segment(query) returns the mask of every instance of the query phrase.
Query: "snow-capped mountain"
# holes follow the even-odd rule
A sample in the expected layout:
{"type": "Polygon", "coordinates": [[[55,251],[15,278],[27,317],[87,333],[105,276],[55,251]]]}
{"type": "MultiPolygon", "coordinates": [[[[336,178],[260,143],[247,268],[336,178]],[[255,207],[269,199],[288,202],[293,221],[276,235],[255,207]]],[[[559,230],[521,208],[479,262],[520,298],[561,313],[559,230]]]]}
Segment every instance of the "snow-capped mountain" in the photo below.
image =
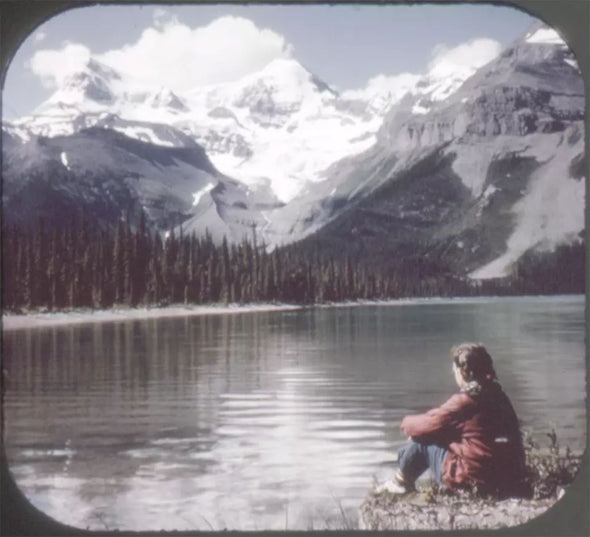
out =
{"type": "Polygon", "coordinates": [[[235,82],[195,89],[182,96],[165,87],[147,88],[91,58],[83,68],[66,79],[63,85],[31,115],[5,126],[9,131],[25,140],[34,135],[48,136],[67,135],[92,126],[108,127],[144,141],[174,147],[184,146],[187,140],[158,125],[176,128],[204,147],[212,161],[219,170],[249,185],[267,184],[278,198],[286,203],[304,192],[309,185],[323,180],[325,170],[336,160],[362,152],[375,143],[375,136],[388,109],[408,92],[422,96],[416,106],[421,108],[452,93],[471,73],[466,71],[447,77],[407,75],[392,83],[380,84],[376,78],[363,90],[338,93],[292,58],[275,59],[260,71],[235,82]]]}
{"type": "Polygon", "coordinates": [[[84,68],[67,78],[61,88],[53,94],[40,110],[50,111],[53,105],[88,107],[92,103],[99,105],[111,105],[116,97],[111,84],[121,80],[120,75],[113,69],[91,58],[90,58],[84,68]]]}
{"type": "Polygon", "coordinates": [[[408,94],[390,111],[377,135],[379,141],[363,154],[335,163],[323,185],[295,207],[284,208],[298,216],[290,221],[290,232],[301,237],[317,232],[314,240],[351,241],[356,237],[363,237],[386,256],[394,256],[412,243],[422,243],[421,253],[443,256],[450,266],[470,273],[473,278],[501,277],[509,274],[514,264],[523,254],[532,250],[550,251],[558,245],[581,241],[584,225],[584,85],[573,56],[555,31],[539,25],[470,78],[447,98],[432,104],[426,114],[416,108],[422,96],[408,94]]]}
{"type": "Polygon", "coordinates": [[[455,261],[450,263],[478,278],[506,275],[514,261],[531,248],[546,248],[577,239],[584,228],[583,140],[584,86],[574,57],[555,31],[540,24],[482,68],[375,78],[362,90],[337,92],[291,57],[274,60],[262,70],[230,83],[198,88],[181,95],[165,87],[147,88],[92,58],[31,115],[3,125],[4,149],[5,215],[17,207],[40,208],[40,195],[33,194],[35,181],[40,181],[51,199],[67,194],[72,205],[90,203],[112,216],[129,203],[146,207],[153,226],[163,230],[182,223],[184,228],[239,240],[254,227],[269,246],[293,242],[314,234],[336,240],[349,233],[348,242],[365,243],[394,256],[401,243],[419,242],[455,261]],[[113,198],[113,181],[120,183],[119,197],[113,198]],[[196,154],[207,165],[195,165],[196,154]]]}
{"type": "Polygon", "coordinates": [[[162,87],[156,92],[149,95],[145,98],[145,103],[155,109],[165,109],[172,113],[187,112],[188,108],[184,102],[173,91],[168,88],[162,87]]]}

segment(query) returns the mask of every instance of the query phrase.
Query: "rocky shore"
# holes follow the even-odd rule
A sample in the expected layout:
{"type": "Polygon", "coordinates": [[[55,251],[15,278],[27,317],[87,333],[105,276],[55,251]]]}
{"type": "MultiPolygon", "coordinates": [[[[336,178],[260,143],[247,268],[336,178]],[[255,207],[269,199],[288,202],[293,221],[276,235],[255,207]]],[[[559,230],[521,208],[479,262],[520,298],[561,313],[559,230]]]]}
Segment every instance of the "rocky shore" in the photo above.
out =
{"type": "Polygon", "coordinates": [[[513,498],[498,500],[476,498],[468,494],[444,494],[434,492],[430,486],[414,492],[402,495],[393,494],[385,490],[378,492],[376,488],[370,492],[361,506],[359,514],[359,530],[445,530],[468,529],[496,529],[520,525],[540,515],[553,505],[564,492],[561,488],[555,497],[542,499],[531,499],[513,498]]]}
{"type": "Polygon", "coordinates": [[[452,492],[440,490],[426,472],[417,482],[415,491],[402,494],[392,492],[388,482],[381,484],[376,483],[361,505],[359,511],[359,529],[368,530],[449,530],[472,529],[498,529],[521,525],[541,515],[561,499],[574,480],[581,467],[582,453],[571,451],[569,447],[561,448],[555,431],[551,430],[546,436],[549,440],[548,446],[541,445],[527,433],[524,438],[526,473],[522,486],[522,498],[497,498],[479,495],[474,491],[458,491],[452,492]]]}

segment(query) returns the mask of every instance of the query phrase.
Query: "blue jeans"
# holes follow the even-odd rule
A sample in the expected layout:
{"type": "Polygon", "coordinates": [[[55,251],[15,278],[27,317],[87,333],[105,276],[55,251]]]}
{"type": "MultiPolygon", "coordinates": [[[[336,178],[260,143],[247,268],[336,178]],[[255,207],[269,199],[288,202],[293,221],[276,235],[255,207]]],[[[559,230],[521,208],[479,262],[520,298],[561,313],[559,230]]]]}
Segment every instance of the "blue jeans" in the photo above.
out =
{"type": "Polygon", "coordinates": [[[398,452],[398,461],[400,470],[404,478],[408,485],[413,485],[420,475],[428,469],[430,469],[436,481],[439,485],[443,485],[442,478],[442,471],[443,463],[448,452],[446,448],[433,444],[425,444],[415,441],[411,441],[401,446],[398,452]]]}

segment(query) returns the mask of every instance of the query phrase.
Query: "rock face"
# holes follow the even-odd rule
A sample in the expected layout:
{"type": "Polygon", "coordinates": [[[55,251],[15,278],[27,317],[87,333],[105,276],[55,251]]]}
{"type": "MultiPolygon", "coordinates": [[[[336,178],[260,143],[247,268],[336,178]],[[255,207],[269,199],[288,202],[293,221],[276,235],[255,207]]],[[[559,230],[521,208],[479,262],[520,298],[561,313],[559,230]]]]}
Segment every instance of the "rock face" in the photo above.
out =
{"type": "Polygon", "coordinates": [[[79,218],[82,212],[94,227],[110,227],[129,215],[133,221],[142,209],[147,219],[147,226],[165,232],[183,223],[185,231],[191,233],[195,220],[219,242],[225,236],[236,242],[252,235],[252,225],[261,225],[260,209],[277,201],[273,197],[256,196],[243,185],[219,173],[213,166],[200,146],[188,139],[185,147],[156,146],[130,138],[114,130],[95,127],[69,136],[48,138],[36,138],[19,144],[6,134],[3,146],[12,145],[3,162],[3,207],[5,225],[34,226],[37,218],[43,218],[46,224],[58,226],[69,223],[72,216],[79,218]]]}
{"type": "Polygon", "coordinates": [[[584,84],[573,55],[555,32],[540,25],[509,47],[497,58],[479,70],[445,100],[432,104],[426,109],[417,108],[418,100],[408,97],[391,111],[379,133],[380,142],[397,151],[413,150],[450,141],[465,142],[474,142],[499,136],[523,136],[535,132],[550,132],[563,131],[570,122],[584,121],[584,84]],[[547,35],[547,31],[553,39],[540,40],[537,35],[547,35]]]}
{"type": "Polygon", "coordinates": [[[384,492],[379,494],[371,493],[363,503],[360,509],[359,520],[359,530],[449,530],[472,529],[497,529],[520,525],[542,514],[555,503],[555,499],[538,500],[508,499],[500,501],[469,500],[451,496],[433,499],[425,492],[417,492],[402,496],[396,496],[384,492]]]}

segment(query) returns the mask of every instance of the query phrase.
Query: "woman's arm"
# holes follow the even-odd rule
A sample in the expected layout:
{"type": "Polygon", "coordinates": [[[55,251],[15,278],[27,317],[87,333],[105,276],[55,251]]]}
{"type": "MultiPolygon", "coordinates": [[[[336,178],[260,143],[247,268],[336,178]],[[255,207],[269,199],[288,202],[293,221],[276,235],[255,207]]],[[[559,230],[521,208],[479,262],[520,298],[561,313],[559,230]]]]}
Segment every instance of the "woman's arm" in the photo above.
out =
{"type": "Polygon", "coordinates": [[[434,439],[445,437],[456,431],[456,426],[460,420],[460,416],[471,399],[465,394],[455,394],[441,406],[433,409],[423,414],[411,415],[405,417],[401,423],[401,429],[407,436],[416,439],[427,437],[434,439]]]}

